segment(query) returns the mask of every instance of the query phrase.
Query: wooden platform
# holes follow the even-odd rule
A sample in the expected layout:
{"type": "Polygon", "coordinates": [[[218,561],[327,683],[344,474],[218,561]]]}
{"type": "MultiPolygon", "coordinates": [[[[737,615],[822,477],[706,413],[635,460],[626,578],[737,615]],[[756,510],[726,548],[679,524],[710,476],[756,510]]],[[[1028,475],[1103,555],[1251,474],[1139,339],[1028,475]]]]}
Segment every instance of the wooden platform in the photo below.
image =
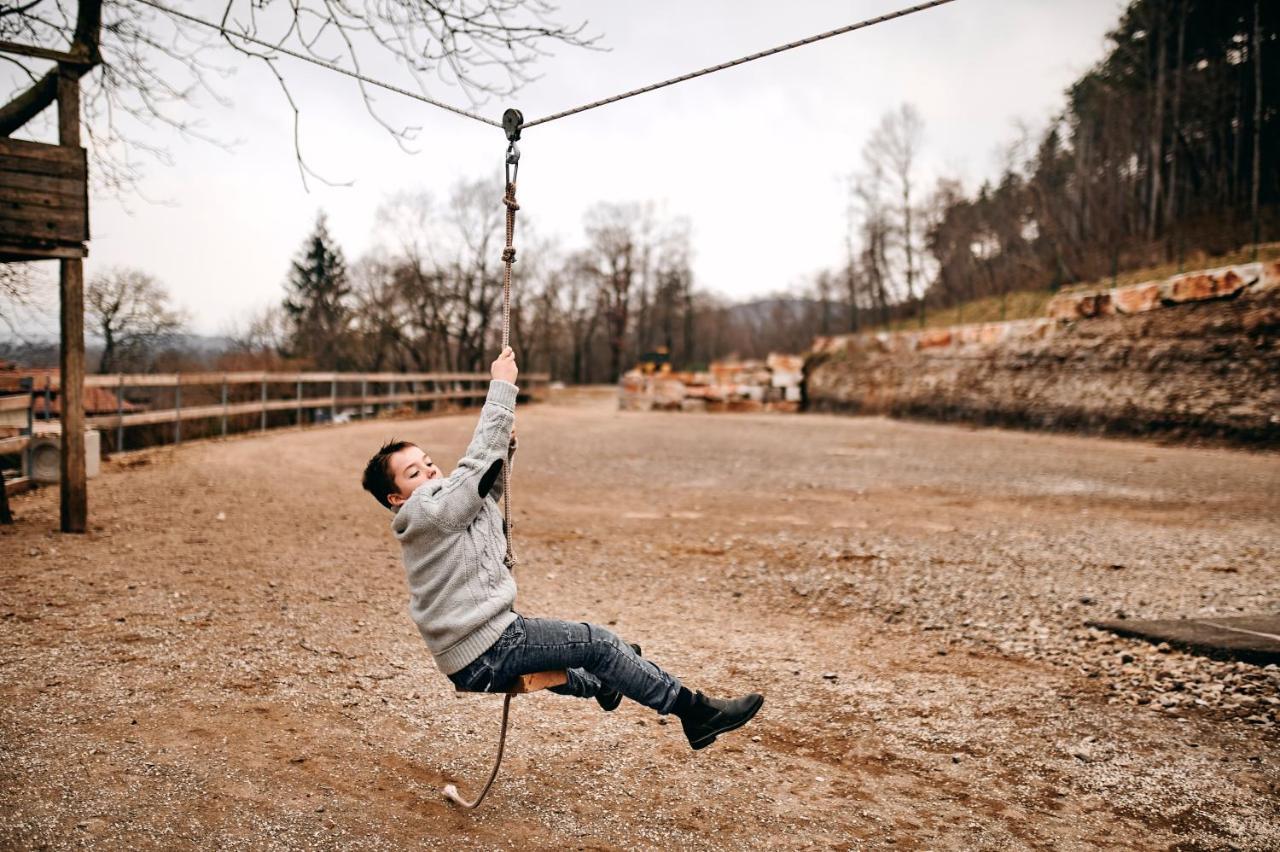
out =
{"type": "Polygon", "coordinates": [[[89,239],[86,153],[83,147],[54,145],[0,137],[0,262],[24,260],[85,257],[88,253],[84,243],[89,239]]]}
{"type": "Polygon", "coordinates": [[[1232,659],[1263,665],[1280,662],[1280,613],[1264,615],[1236,617],[1154,620],[1089,621],[1087,625],[1122,635],[1154,642],[1166,642],[1172,646],[1207,656],[1223,659],[1232,659]]]}

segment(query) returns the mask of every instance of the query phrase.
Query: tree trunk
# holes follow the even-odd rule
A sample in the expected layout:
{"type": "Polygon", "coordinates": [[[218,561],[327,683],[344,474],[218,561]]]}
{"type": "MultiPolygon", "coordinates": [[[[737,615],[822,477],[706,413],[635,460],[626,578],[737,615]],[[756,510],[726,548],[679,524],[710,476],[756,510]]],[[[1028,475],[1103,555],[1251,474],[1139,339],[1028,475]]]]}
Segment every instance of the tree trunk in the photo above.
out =
{"type": "Polygon", "coordinates": [[[1173,226],[1177,212],[1179,147],[1178,142],[1180,128],[1187,11],[1187,0],[1180,0],[1178,15],[1178,22],[1173,102],[1172,104],[1169,179],[1165,194],[1164,226],[1167,233],[1173,226]]]}
{"type": "Polygon", "coordinates": [[[114,335],[110,326],[104,326],[102,330],[104,339],[104,345],[99,365],[98,373],[105,374],[112,373],[115,366],[115,342],[114,335]]]}
{"type": "Polygon", "coordinates": [[[1166,16],[1164,12],[1164,3],[1155,6],[1157,20],[1154,29],[1157,42],[1156,59],[1156,75],[1152,125],[1149,133],[1151,186],[1147,220],[1147,241],[1154,241],[1158,232],[1161,195],[1161,181],[1163,169],[1163,155],[1165,82],[1167,58],[1166,16]]]}
{"type": "Polygon", "coordinates": [[[1262,49],[1262,33],[1260,19],[1260,0],[1254,0],[1254,26],[1252,44],[1252,58],[1255,91],[1253,120],[1251,209],[1252,227],[1253,259],[1257,260],[1260,237],[1260,208],[1261,152],[1262,100],[1262,73],[1261,69],[1262,49]]]}

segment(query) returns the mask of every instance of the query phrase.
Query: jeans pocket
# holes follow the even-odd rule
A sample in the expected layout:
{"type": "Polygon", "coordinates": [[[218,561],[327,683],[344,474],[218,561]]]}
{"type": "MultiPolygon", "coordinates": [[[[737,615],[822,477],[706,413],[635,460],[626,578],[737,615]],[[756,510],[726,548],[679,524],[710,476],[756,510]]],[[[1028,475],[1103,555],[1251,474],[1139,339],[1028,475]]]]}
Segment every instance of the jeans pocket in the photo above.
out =
{"type": "Polygon", "coordinates": [[[517,614],[515,619],[506,627],[504,631],[495,642],[488,653],[505,651],[524,643],[525,639],[525,630],[522,617],[517,614]]]}
{"type": "Polygon", "coordinates": [[[489,692],[493,684],[495,673],[493,669],[482,657],[472,662],[462,669],[449,676],[457,689],[464,692],[489,692]]]}

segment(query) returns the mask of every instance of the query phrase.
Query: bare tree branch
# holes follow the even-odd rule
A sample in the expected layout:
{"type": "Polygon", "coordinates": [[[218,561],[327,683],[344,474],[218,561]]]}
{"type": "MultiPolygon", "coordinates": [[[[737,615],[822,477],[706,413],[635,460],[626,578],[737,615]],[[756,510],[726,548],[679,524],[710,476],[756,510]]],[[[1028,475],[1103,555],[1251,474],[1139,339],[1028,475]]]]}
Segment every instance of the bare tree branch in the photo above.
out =
{"type": "MultiPolygon", "coordinates": [[[[510,93],[532,78],[531,67],[552,43],[592,48],[596,39],[585,34],[585,24],[569,27],[552,22],[557,9],[543,0],[366,0],[226,0],[220,11],[223,33],[203,29],[192,21],[131,0],[36,0],[4,9],[0,17],[0,37],[83,51],[89,67],[102,66],[84,82],[83,102],[96,182],[112,189],[136,191],[140,169],[130,150],[165,159],[163,144],[155,141],[154,130],[166,127],[180,136],[216,142],[197,121],[203,95],[225,105],[216,79],[229,73],[226,50],[265,65],[293,116],[295,153],[304,186],[311,178],[327,182],[304,156],[302,117],[305,106],[290,83],[292,73],[271,50],[258,50],[236,39],[237,32],[331,63],[340,59],[359,70],[384,59],[410,76],[425,96],[432,90],[429,74],[462,91],[473,106],[510,93]]],[[[26,68],[20,85],[11,86],[9,103],[0,107],[0,135],[9,135],[54,102],[56,75],[26,68]]],[[[421,127],[398,125],[388,118],[364,82],[357,87],[367,113],[407,151],[421,127]]]]}

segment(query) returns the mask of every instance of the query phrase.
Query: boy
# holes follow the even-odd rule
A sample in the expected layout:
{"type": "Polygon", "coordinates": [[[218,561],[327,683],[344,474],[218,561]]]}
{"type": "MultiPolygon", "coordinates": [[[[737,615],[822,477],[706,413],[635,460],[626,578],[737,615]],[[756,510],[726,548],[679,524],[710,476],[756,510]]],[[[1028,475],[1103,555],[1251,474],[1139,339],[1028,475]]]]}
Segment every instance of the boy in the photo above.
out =
{"type": "Polygon", "coordinates": [[[605,628],[592,624],[523,617],[512,610],[517,587],[503,560],[506,544],[501,510],[502,468],[515,444],[513,429],[518,369],[513,351],[507,346],[491,367],[492,380],[474,437],[454,472],[446,478],[428,455],[411,443],[394,441],[384,445],[366,466],[362,484],[381,504],[396,513],[391,528],[401,544],[411,595],[410,611],[439,669],[462,691],[505,692],[519,675],[546,670],[567,669],[568,682],[550,691],[583,698],[594,698],[606,712],[614,710],[624,695],[661,713],[678,715],[692,749],[705,748],[721,734],[742,726],[753,717],[764,701],[758,693],[727,701],[694,693],[605,628]]]}

